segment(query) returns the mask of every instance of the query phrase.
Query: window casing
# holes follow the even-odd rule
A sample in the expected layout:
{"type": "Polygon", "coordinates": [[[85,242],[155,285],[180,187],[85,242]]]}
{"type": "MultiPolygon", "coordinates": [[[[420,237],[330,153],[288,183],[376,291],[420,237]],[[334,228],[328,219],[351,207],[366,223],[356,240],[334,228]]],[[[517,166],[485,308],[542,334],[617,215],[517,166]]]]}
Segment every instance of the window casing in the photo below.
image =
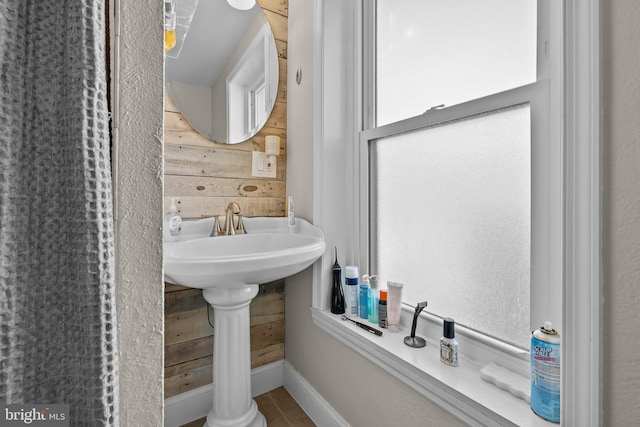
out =
{"type": "MultiPolygon", "coordinates": [[[[360,131],[371,113],[357,101],[364,95],[360,88],[370,85],[361,71],[361,60],[345,62],[344,58],[361,58],[372,33],[362,30],[371,20],[367,16],[369,0],[346,2],[339,0],[314,0],[313,74],[313,124],[311,150],[313,157],[313,222],[323,228],[327,245],[326,256],[313,267],[312,317],[315,325],[421,394],[472,425],[545,425],[540,419],[530,418],[531,410],[518,399],[481,392],[479,401],[468,392],[479,379],[479,371],[469,376],[462,367],[443,370],[438,362],[430,369],[430,357],[415,359],[415,352],[401,356],[404,345],[397,347],[361,334],[330,314],[331,268],[334,261],[333,247],[338,246],[341,264],[367,265],[368,238],[361,238],[368,223],[368,203],[360,200],[367,197],[367,150],[363,150],[360,131]]],[[[562,224],[549,224],[540,231],[555,240],[563,239],[562,265],[557,266],[557,253],[548,253],[549,276],[557,277],[557,271],[562,270],[562,298],[554,301],[562,310],[562,426],[599,426],[602,418],[601,345],[601,299],[600,174],[599,169],[600,147],[599,65],[600,57],[599,0],[563,0],[545,5],[551,8],[549,61],[543,64],[556,78],[548,80],[549,95],[564,102],[561,111],[550,111],[548,129],[555,135],[563,134],[562,144],[553,145],[545,152],[534,153],[537,161],[562,158],[562,168],[550,168],[549,182],[563,182],[559,201],[555,195],[548,202],[563,209],[562,224]]],[[[518,371],[517,360],[528,366],[526,354],[487,338],[479,338],[472,330],[457,330],[461,349],[475,361],[506,361],[505,367],[518,371]]],[[[427,314],[420,318],[417,334],[435,343],[442,332],[441,320],[427,314]]],[[[403,325],[411,324],[412,309],[403,307],[403,325]]],[[[431,119],[437,123],[440,111],[432,111],[431,119]]],[[[306,189],[302,193],[294,192],[294,197],[305,197],[306,189]]],[[[531,295],[533,306],[539,294],[531,295]]],[[[563,102],[551,102],[554,109],[563,102]]]]}
{"type": "MultiPolygon", "coordinates": [[[[560,64],[555,64],[549,50],[549,44],[559,42],[550,38],[549,18],[554,6],[545,0],[538,3],[537,62],[537,81],[507,90],[447,107],[429,110],[422,115],[375,127],[376,107],[375,42],[364,46],[365,69],[363,97],[365,104],[364,130],[360,133],[360,223],[361,231],[360,266],[368,266],[367,271],[383,275],[384,280],[404,281],[395,276],[389,277],[384,275],[390,268],[393,274],[405,274],[408,268],[394,270],[388,263],[380,262],[380,249],[389,245],[389,240],[380,241],[381,236],[394,236],[394,228],[401,229],[400,222],[413,215],[418,224],[422,218],[429,218],[414,201],[420,200],[420,194],[395,199],[391,207],[384,198],[384,206],[379,206],[380,188],[379,174],[381,141],[400,138],[411,133],[429,133],[429,129],[453,127],[458,123],[502,111],[509,111],[523,105],[530,109],[530,154],[531,174],[530,217],[520,222],[530,227],[530,289],[523,294],[530,300],[520,306],[529,312],[526,317],[520,316],[517,333],[509,335],[508,325],[503,331],[491,329],[491,322],[502,322],[499,315],[492,319],[492,313],[501,308],[500,304],[517,305],[517,297],[504,302],[496,297],[497,308],[485,307],[493,302],[490,294],[485,301],[479,300],[478,318],[486,319],[476,325],[467,317],[463,323],[467,327],[509,343],[523,349],[527,348],[529,332],[546,320],[551,320],[560,330],[562,321],[561,301],[562,261],[562,175],[561,120],[562,102],[561,93],[552,93],[551,88],[560,84],[560,64]]],[[[417,240],[409,247],[402,247],[405,241],[399,240],[397,248],[407,257],[414,256],[415,270],[410,277],[411,292],[407,292],[405,302],[414,304],[420,300],[430,300],[430,291],[439,286],[449,287],[453,285],[442,280],[443,274],[430,276],[431,271],[424,271],[424,280],[419,280],[418,270],[430,261],[419,258],[425,251],[420,247],[431,243],[417,240]],[[419,283],[424,287],[424,291],[415,291],[419,283]]],[[[431,293],[440,295],[432,312],[441,317],[448,317],[456,308],[456,301],[445,301],[447,290],[431,293]],[[442,302],[450,303],[449,308],[442,308],[442,302]]],[[[371,3],[365,2],[364,40],[375,40],[375,10],[366,9],[371,3]]],[[[420,155],[414,151],[400,153],[410,159],[420,155]]],[[[521,271],[503,278],[510,283],[521,271]]],[[[410,229],[403,235],[406,241],[412,240],[410,229]]],[[[484,280],[491,283],[490,272],[484,271],[484,280]]],[[[460,307],[461,312],[467,313],[470,307],[460,307]]],[[[393,189],[385,188],[384,193],[393,193],[393,189]]],[[[403,165],[400,159],[398,170],[400,174],[403,165]]],[[[427,253],[433,254],[438,252],[431,248],[427,253]]],[[[529,255],[523,247],[523,255],[529,255]]]]}

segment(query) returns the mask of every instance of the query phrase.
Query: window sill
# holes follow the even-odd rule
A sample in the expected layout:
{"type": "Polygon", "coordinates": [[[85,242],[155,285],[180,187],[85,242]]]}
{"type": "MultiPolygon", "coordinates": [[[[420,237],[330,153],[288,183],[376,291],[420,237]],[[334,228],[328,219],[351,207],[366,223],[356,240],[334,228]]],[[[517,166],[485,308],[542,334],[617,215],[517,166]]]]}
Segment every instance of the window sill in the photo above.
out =
{"type": "MultiPolygon", "coordinates": [[[[432,334],[420,334],[426,328],[421,328],[416,334],[427,338],[427,347],[416,349],[404,345],[403,338],[411,332],[404,321],[408,313],[404,312],[400,330],[396,333],[385,330],[382,337],[375,336],[363,330],[350,322],[342,321],[340,315],[334,315],[328,310],[323,311],[311,308],[314,324],[411,387],[416,391],[470,425],[503,425],[541,427],[555,425],[540,418],[532,412],[528,403],[481,379],[480,370],[486,363],[471,359],[463,352],[465,339],[461,337],[459,360],[460,366],[455,368],[442,364],[439,359],[439,343],[434,340],[432,334]]],[[[420,319],[421,326],[430,322],[420,319]]]]}

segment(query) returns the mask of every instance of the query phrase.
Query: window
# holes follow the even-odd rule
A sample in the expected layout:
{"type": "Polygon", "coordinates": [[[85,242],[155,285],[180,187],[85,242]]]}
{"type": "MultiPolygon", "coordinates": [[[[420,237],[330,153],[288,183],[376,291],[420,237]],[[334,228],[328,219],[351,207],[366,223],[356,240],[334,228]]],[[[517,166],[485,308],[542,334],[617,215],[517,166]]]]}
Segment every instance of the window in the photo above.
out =
{"type": "Polygon", "coordinates": [[[561,200],[561,135],[552,133],[553,114],[559,110],[550,94],[548,9],[544,1],[530,0],[460,0],[444,2],[435,0],[376,0],[376,10],[371,12],[375,43],[364,49],[372,64],[363,70],[373,73],[363,79],[370,83],[363,93],[372,115],[364,120],[370,126],[361,133],[363,158],[367,159],[368,175],[362,209],[368,213],[368,234],[364,233],[369,271],[380,276],[382,288],[388,279],[405,283],[403,301],[409,305],[428,300],[427,311],[439,317],[453,317],[458,324],[522,349],[528,349],[530,331],[548,319],[560,325],[561,263],[561,239],[549,231],[559,229],[562,219],[561,200]]]}
{"type": "Polygon", "coordinates": [[[376,97],[377,126],[379,126],[424,113],[427,109],[441,105],[449,106],[536,82],[537,6],[536,0],[458,0],[450,1],[428,0],[377,0],[375,21],[376,97]]]}
{"type": "Polygon", "coordinates": [[[380,139],[370,144],[376,160],[372,167],[374,171],[376,221],[372,229],[377,235],[373,263],[378,276],[405,283],[403,300],[411,305],[428,299],[430,311],[444,317],[453,317],[458,324],[472,327],[524,348],[528,345],[529,314],[531,202],[530,159],[530,107],[525,104],[433,127],[380,139]]]}
{"type": "MultiPolygon", "coordinates": [[[[367,9],[374,1],[350,2],[335,0],[314,2],[319,19],[314,20],[313,68],[315,85],[313,100],[313,196],[313,222],[324,229],[327,255],[313,267],[313,323],[350,348],[471,425],[542,425],[546,422],[533,418],[527,404],[495,387],[495,395],[480,378],[481,363],[495,362],[525,376],[528,371],[527,353],[465,328],[457,329],[462,357],[468,358],[463,369],[443,369],[438,360],[403,345],[402,334],[386,334],[379,338],[347,325],[329,311],[335,245],[343,263],[369,267],[370,222],[375,222],[375,211],[369,211],[369,199],[375,196],[375,188],[370,195],[370,145],[384,138],[428,129],[438,125],[528,105],[531,118],[531,266],[530,281],[537,290],[529,296],[531,319],[556,319],[550,314],[562,312],[561,334],[563,350],[562,383],[562,426],[597,426],[602,412],[601,385],[601,310],[599,126],[600,120],[599,95],[599,1],[539,1],[537,5],[537,40],[549,32],[549,43],[537,41],[536,82],[510,88],[469,103],[461,101],[423,115],[423,107],[399,121],[374,126],[375,115],[360,107],[376,106],[374,102],[360,103],[362,86],[365,97],[372,94],[376,76],[360,72],[361,61],[347,58],[361,58],[360,42],[367,53],[375,50],[366,48],[375,32],[366,28],[376,16],[367,9]],[[562,211],[563,222],[554,213],[562,211]],[[540,108],[544,100],[548,108],[540,108]]],[[[418,323],[418,334],[436,342],[443,332],[440,318],[426,314],[418,323]]],[[[412,307],[404,306],[402,325],[411,325],[412,307]]],[[[361,67],[374,72],[373,62],[365,62],[361,67]]],[[[296,150],[297,160],[306,150],[296,150]]],[[[293,196],[307,196],[307,189],[293,196]]],[[[408,215],[398,210],[400,220],[408,215]]],[[[434,346],[427,346],[424,351],[434,350],[434,346]]]]}

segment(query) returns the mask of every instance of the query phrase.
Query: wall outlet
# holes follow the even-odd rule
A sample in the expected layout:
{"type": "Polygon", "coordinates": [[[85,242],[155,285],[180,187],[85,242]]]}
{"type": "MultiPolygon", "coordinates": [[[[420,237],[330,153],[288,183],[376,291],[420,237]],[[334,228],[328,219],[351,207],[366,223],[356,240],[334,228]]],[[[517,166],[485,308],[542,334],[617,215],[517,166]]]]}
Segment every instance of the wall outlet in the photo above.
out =
{"type": "Polygon", "coordinates": [[[274,156],[270,156],[263,152],[253,151],[252,154],[252,177],[276,178],[276,168],[277,158],[274,156]]]}

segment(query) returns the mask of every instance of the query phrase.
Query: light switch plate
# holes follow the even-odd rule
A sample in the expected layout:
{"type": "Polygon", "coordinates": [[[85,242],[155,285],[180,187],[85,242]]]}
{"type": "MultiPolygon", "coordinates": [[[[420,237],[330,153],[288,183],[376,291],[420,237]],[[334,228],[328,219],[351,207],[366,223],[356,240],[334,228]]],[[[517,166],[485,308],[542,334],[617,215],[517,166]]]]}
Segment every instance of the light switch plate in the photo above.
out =
{"type": "Polygon", "coordinates": [[[276,178],[276,168],[277,158],[273,157],[273,161],[269,161],[269,157],[266,153],[257,151],[252,151],[252,177],[276,178]]]}

